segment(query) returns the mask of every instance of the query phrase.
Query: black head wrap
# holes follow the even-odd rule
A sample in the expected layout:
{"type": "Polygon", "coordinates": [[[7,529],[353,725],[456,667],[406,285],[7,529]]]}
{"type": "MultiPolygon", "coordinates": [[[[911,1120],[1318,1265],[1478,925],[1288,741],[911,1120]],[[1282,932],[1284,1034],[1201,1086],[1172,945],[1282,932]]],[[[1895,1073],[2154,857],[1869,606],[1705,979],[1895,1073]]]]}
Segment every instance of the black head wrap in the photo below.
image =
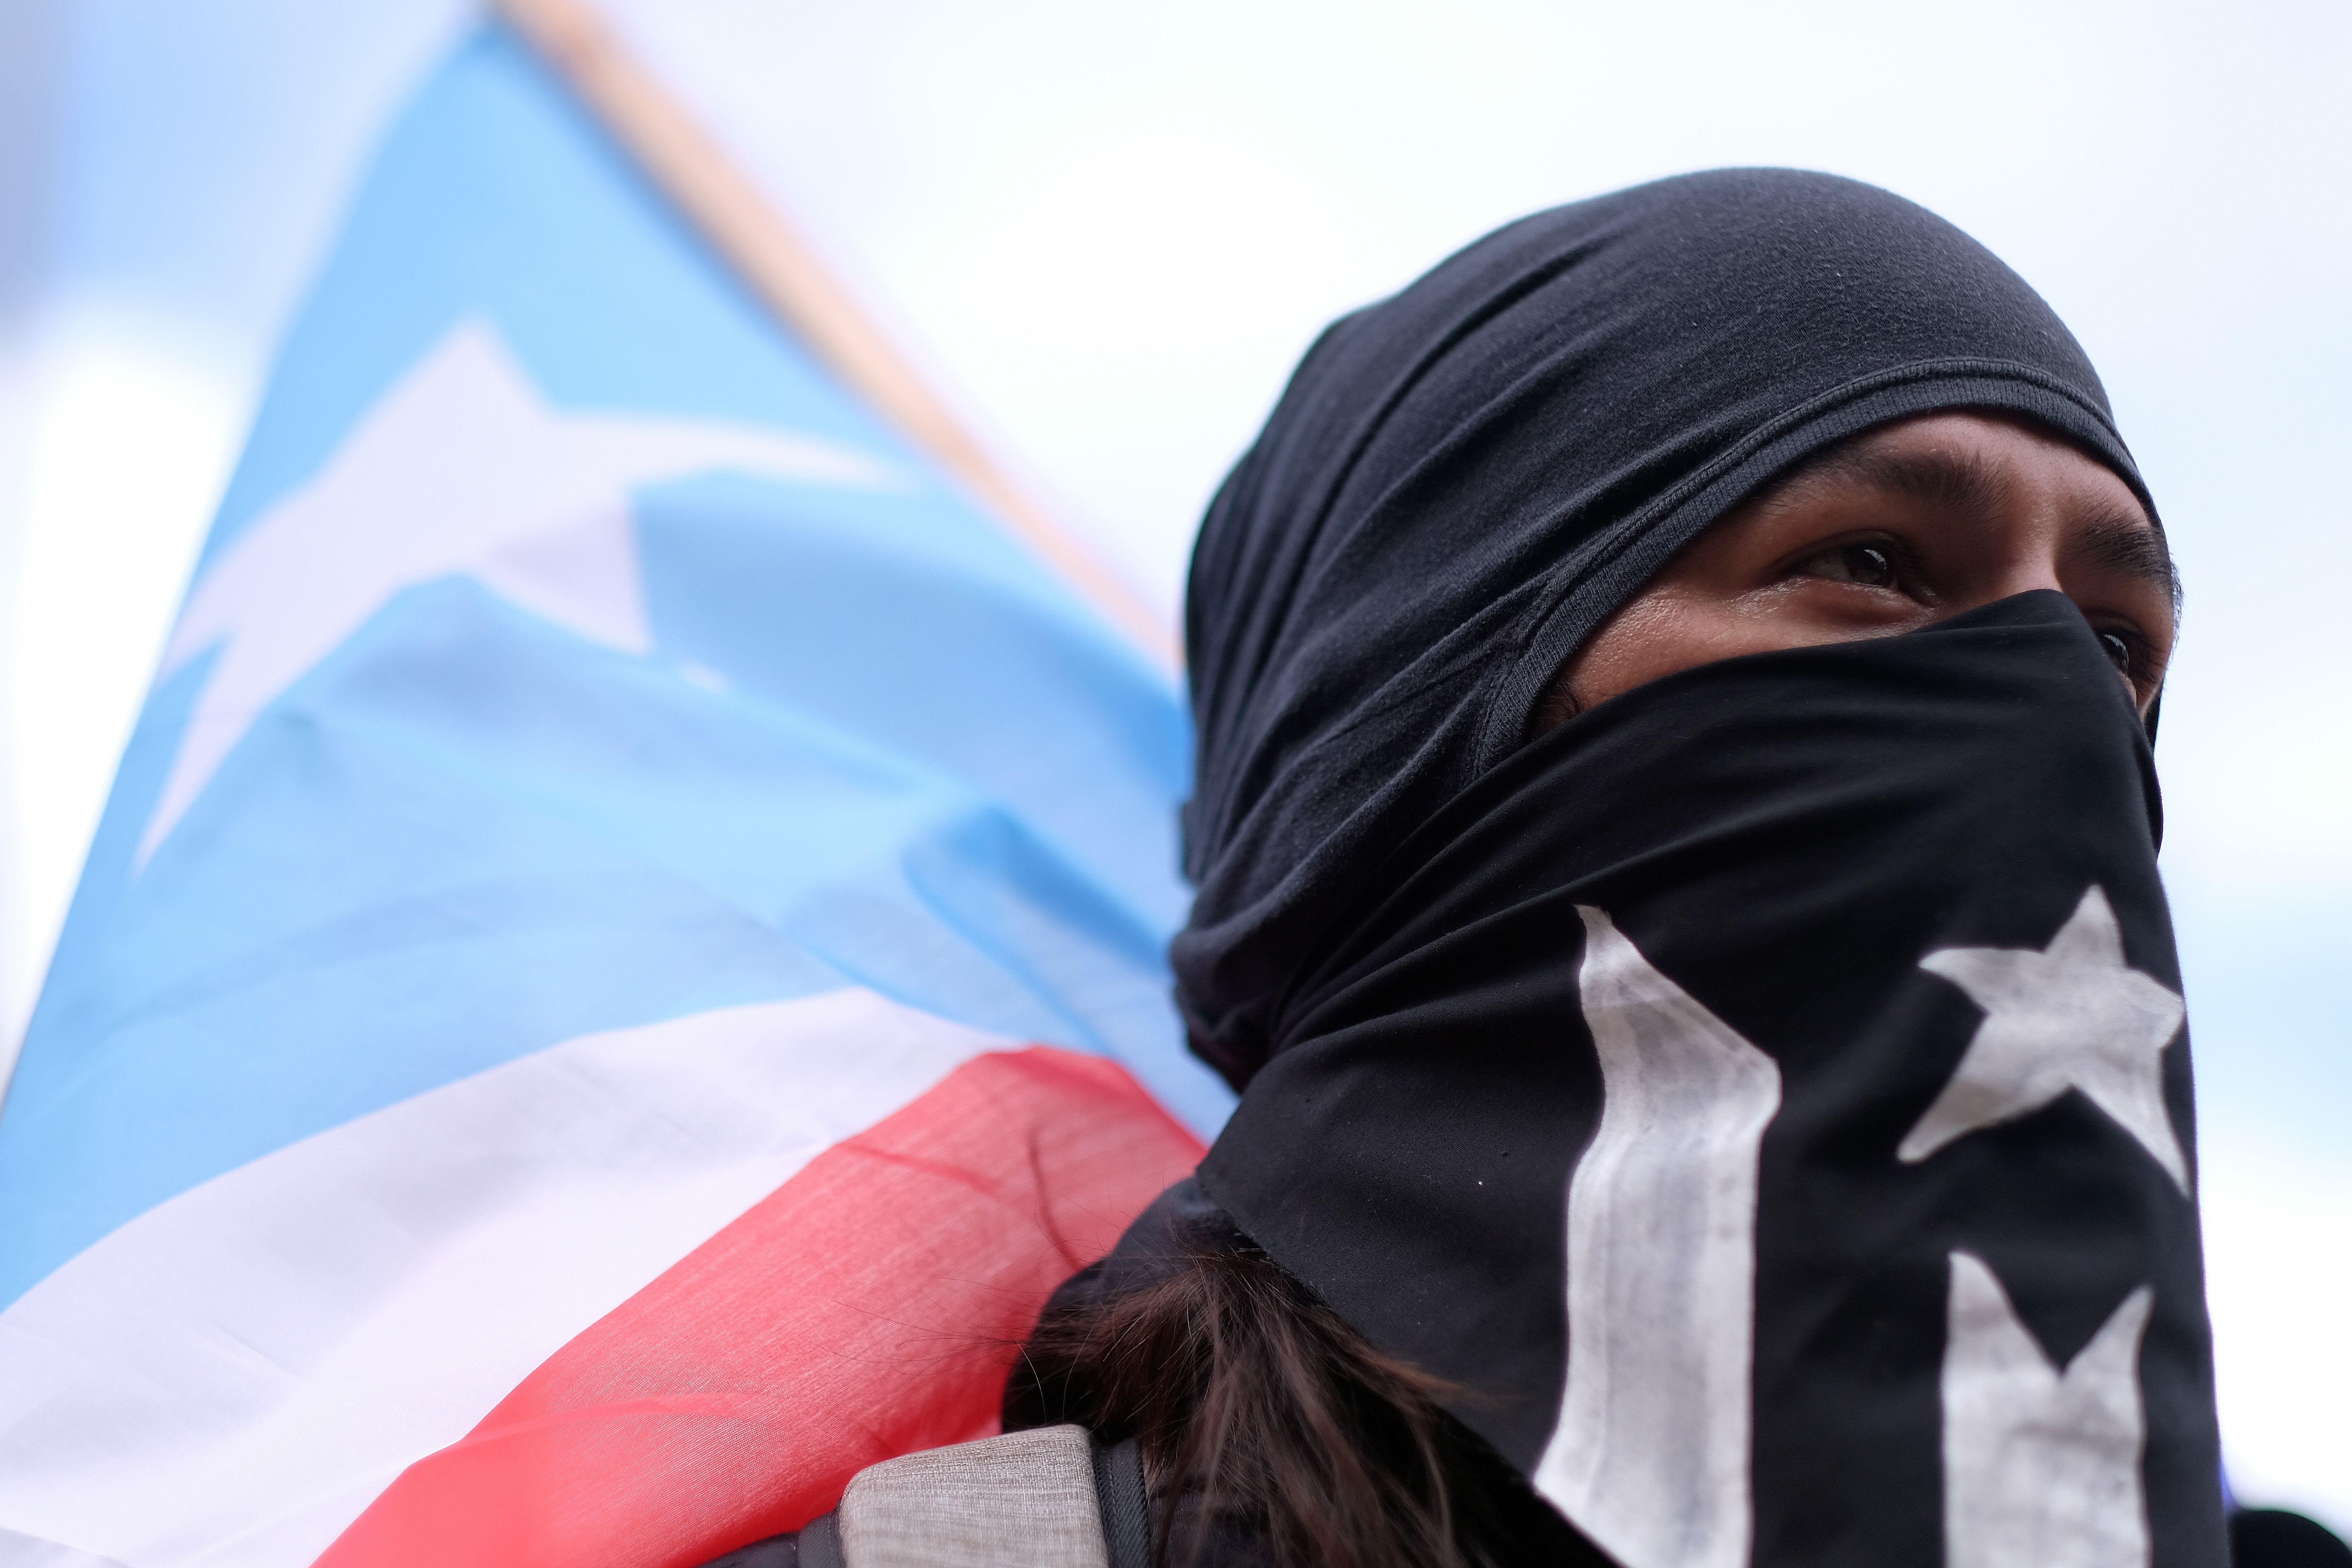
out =
{"type": "Polygon", "coordinates": [[[1246,1091],[1184,1198],[1298,1277],[1378,1345],[1460,1388],[1454,1413],[1625,1568],[1881,1568],[1892,1563],[2216,1568],[2225,1561],[2196,1208],[2192,1106],[2179,969],[2154,855],[2159,812],[2148,738],[2084,619],[2062,595],[2031,592],[1901,636],[1727,659],[1654,680],[1529,741],[1529,714],[1575,647],[1676,550],[1769,477],[1838,439],[1906,414],[1975,408],[2037,420],[2141,488],[2082,352],[2023,282],[1950,226],[1885,193],[1827,176],[1756,170],[1680,178],[1538,216],[1481,242],[1321,339],[1206,520],[1189,607],[1200,756],[1186,837],[1199,902],[1173,955],[1196,1045],[1246,1091]]]}
{"type": "Polygon", "coordinates": [[[1787,170],[1733,170],[1675,178],[1536,215],[1476,242],[1393,298],[1339,321],[1311,348],[1266,426],[1209,509],[1191,570],[1187,636],[1198,750],[1196,794],[1184,811],[1186,868],[1199,896],[1171,952],[1194,1048],[1239,1086],[1279,1047],[1278,1000],[1310,943],[1360,895],[1366,866],[1522,741],[1533,710],[1574,649],[1681,547],[1778,470],[1870,426],[1928,410],[1984,408],[2037,419],[2109,466],[2147,501],[2094,369],[2063,324],[2022,279],[1959,229],[1901,197],[1847,179],[1787,170]]]}

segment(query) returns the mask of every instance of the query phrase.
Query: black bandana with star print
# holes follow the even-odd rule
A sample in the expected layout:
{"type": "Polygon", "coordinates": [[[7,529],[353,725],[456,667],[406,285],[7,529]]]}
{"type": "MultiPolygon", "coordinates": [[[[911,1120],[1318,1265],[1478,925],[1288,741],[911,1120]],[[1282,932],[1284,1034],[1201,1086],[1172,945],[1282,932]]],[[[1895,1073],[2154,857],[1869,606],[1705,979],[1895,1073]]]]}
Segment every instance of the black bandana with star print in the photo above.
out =
{"type": "Polygon", "coordinates": [[[2225,1562],[2197,1215],[2189,1066],[2176,955],[2154,857],[2160,820],[2148,746],[2124,689],[2079,613],[2057,593],[2032,593],[1902,637],[1738,658],[1666,677],[1580,715],[1480,778],[1367,872],[1364,909],[1332,930],[1275,1008],[1275,1048],[1199,1175],[1243,1229],[1381,1346],[1461,1386],[1455,1410],[1626,1568],[1868,1568],[1942,1562],[1949,1568],[2217,1568],[2225,1562]]]}

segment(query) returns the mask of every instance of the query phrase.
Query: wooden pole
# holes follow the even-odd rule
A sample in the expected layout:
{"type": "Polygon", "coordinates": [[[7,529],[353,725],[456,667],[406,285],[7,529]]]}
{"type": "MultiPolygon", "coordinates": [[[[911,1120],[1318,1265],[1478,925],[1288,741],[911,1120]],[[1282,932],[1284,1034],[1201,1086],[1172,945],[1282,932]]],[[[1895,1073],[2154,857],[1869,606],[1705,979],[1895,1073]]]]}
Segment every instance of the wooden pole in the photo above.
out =
{"type": "Polygon", "coordinates": [[[889,420],[1168,669],[1181,658],[1169,630],[1135,593],[1017,489],[892,345],[792,226],[683,107],[633,56],[588,0],[490,0],[496,11],[529,40],[637,161],[652,180],[766,304],[861,397],[889,420]]]}

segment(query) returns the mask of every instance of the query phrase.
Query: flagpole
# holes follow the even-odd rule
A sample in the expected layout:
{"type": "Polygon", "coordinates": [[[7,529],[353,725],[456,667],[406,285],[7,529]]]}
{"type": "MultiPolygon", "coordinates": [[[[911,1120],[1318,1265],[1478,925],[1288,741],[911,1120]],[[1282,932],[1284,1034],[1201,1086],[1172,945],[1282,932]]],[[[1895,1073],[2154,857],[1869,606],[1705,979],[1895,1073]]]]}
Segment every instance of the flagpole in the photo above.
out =
{"type": "Polygon", "coordinates": [[[492,8],[525,37],[634,156],[646,173],[762,300],[859,395],[895,425],[1167,668],[1181,661],[1173,637],[1139,595],[1013,484],[837,280],[782,213],[733,163],[682,104],[635,58],[588,0],[491,0],[492,8]]]}

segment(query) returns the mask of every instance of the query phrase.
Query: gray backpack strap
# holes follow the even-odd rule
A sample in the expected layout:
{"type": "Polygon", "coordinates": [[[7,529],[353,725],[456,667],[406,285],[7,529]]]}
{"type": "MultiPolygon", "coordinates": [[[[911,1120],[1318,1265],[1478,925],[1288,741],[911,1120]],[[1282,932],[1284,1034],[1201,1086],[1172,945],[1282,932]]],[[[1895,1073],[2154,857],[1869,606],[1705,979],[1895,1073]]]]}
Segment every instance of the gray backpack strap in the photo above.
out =
{"type": "Polygon", "coordinates": [[[1132,1437],[1116,1445],[1092,1448],[1094,1479],[1107,1549],[1108,1568],[1151,1568],[1151,1523],[1150,1510],[1138,1440],[1132,1437]]]}
{"type": "MultiPolygon", "coordinates": [[[[851,1480],[836,1514],[842,1568],[1111,1568],[1097,1492],[1094,1448],[1084,1427],[1066,1426],[1020,1432],[901,1457],[866,1468],[851,1480]]],[[[801,1541],[802,1563],[814,1568],[807,1529],[801,1541]]]]}

